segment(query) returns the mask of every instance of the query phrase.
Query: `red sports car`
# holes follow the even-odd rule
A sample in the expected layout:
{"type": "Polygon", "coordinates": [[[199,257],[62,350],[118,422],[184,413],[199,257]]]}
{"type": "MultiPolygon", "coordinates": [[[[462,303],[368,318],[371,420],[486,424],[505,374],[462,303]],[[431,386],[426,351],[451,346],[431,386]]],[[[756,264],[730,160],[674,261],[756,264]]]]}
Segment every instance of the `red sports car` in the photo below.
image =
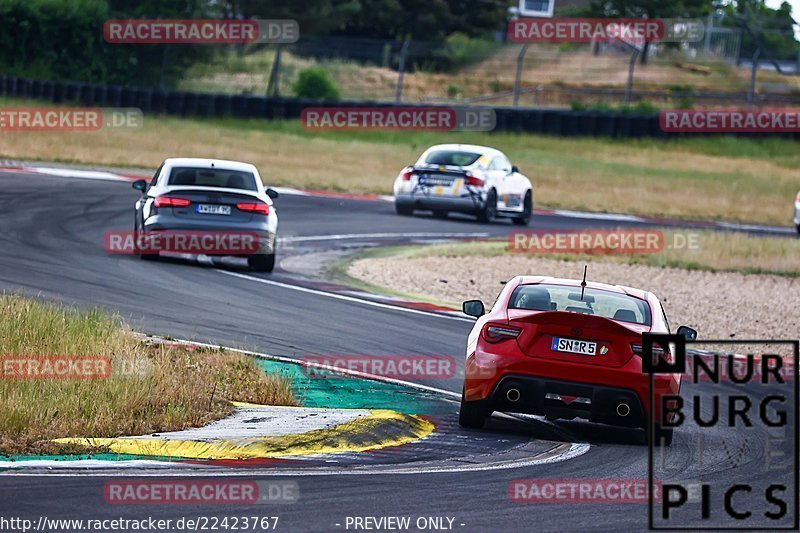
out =
{"type": "MultiPolygon", "coordinates": [[[[493,410],[543,415],[550,419],[573,419],[577,417],[592,421],[622,426],[647,428],[649,423],[649,376],[642,371],[642,336],[643,332],[670,333],[667,318],[660,302],[653,293],[631,288],[576,280],[541,277],[516,277],[506,284],[488,315],[481,300],[464,301],[463,312],[478,319],[468,338],[464,388],[462,394],[459,422],[463,427],[480,428],[493,410]]],[[[681,376],[676,374],[658,374],[653,377],[657,408],[660,394],[679,394],[681,376]]],[[[673,430],[656,425],[656,436],[666,445],[671,444],[673,430]]],[[[677,332],[693,340],[697,332],[683,325],[677,332]]],[[[655,420],[660,420],[660,411],[654,411],[655,420]]]]}

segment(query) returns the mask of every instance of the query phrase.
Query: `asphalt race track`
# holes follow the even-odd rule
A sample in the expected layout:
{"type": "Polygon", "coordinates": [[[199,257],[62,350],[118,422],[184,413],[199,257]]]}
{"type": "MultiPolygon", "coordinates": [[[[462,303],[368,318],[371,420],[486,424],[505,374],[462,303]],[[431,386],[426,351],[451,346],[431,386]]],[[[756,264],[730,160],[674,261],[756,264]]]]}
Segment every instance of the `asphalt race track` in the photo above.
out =
{"type": "MultiPolygon", "coordinates": [[[[294,289],[303,282],[296,273],[279,270],[269,276],[234,267],[220,267],[179,260],[144,262],[135,257],[107,255],[102,248],[104,231],[132,229],[134,203],[138,193],[127,183],[7,173],[0,174],[0,289],[83,307],[100,306],[118,314],[138,331],[255,350],[266,353],[300,358],[309,355],[346,354],[447,354],[461,358],[470,320],[333,297],[319,292],[294,289]]],[[[509,500],[509,483],[516,479],[598,479],[647,480],[648,452],[643,432],[577,422],[553,422],[494,416],[479,439],[483,448],[453,471],[433,468],[394,472],[293,470],[282,473],[266,469],[240,474],[255,477],[286,475],[299,482],[300,498],[296,504],[279,506],[116,506],[105,504],[101,491],[106,479],[129,476],[115,472],[58,474],[45,477],[12,473],[0,475],[0,514],[37,517],[46,510],[48,518],[86,518],[279,515],[278,531],[344,531],[347,516],[384,516],[453,517],[453,529],[467,531],[630,531],[647,529],[647,504],[517,504],[509,500]],[[499,466],[515,446],[541,440],[588,444],[571,458],[514,468],[499,466]]],[[[279,262],[292,255],[350,249],[357,246],[431,241],[457,237],[500,236],[519,228],[505,221],[485,226],[466,218],[399,217],[389,202],[282,195],[276,202],[280,220],[279,262]]],[[[735,443],[722,444],[723,436],[712,428],[702,431],[679,430],[670,453],[676,463],[692,464],[700,439],[706,447],[706,461],[686,475],[693,480],[766,482],[774,475],[763,468],[763,451],[768,434],[755,430],[735,443]],[[746,449],[733,474],[729,460],[728,446],[746,449]]],[[[558,230],[627,225],[621,222],[537,214],[534,228],[558,230]]],[[[456,427],[457,404],[450,402],[448,430],[457,438],[470,439],[473,433],[456,427]]],[[[455,394],[461,391],[459,377],[423,383],[455,394]]]]}

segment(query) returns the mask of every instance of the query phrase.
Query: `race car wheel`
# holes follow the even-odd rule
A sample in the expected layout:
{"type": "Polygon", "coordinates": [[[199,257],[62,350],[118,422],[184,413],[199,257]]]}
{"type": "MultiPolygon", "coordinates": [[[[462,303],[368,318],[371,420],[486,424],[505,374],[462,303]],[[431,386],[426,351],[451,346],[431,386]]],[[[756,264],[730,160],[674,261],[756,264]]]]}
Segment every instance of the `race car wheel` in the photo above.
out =
{"type": "Polygon", "coordinates": [[[477,217],[480,222],[487,223],[492,222],[496,216],[497,212],[497,195],[496,190],[492,189],[487,195],[486,201],[483,207],[479,212],[477,217]]]}
{"type": "Polygon", "coordinates": [[[414,211],[413,207],[395,203],[395,207],[396,213],[400,215],[407,216],[412,215],[414,211]]]}
{"type": "Polygon", "coordinates": [[[532,194],[530,190],[526,192],[526,194],[523,203],[523,212],[521,216],[513,218],[513,222],[518,225],[522,226],[526,226],[530,223],[532,216],[533,209],[532,200],[532,194]]]}
{"type": "MultiPolygon", "coordinates": [[[[153,254],[149,254],[139,253],[140,259],[147,261],[156,261],[159,257],[158,253],[153,254]]],[[[139,231],[138,227],[134,227],[134,233],[133,237],[134,239],[134,243],[139,243],[139,231]]]]}
{"type": "Polygon", "coordinates": [[[459,423],[460,427],[478,429],[483,427],[486,419],[489,414],[482,401],[472,402],[465,401],[464,396],[464,391],[462,388],[462,394],[459,413],[459,423]]]}
{"type": "Polygon", "coordinates": [[[271,254],[262,254],[252,255],[248,257],[248,265],[254,270],[260,272],[272,272],[275,265],[275,253],[271,254]]]}
{"type": "Polygon", "coordinates": [[[659,446],[663,445],[668,447],[672,445],[674,433],[674,428],[664,428],[660,425],[656,424],[654,429],[655,445],[659,446]]]}

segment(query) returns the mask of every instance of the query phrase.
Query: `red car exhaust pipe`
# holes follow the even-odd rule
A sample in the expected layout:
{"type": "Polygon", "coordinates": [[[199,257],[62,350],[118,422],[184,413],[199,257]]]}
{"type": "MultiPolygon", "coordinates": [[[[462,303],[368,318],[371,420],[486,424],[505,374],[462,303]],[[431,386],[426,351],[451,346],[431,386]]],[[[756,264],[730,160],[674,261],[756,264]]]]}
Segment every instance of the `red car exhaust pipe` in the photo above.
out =
{"type": "Polygon", "coordinates": [[[519,390],[515,388],[509,388],[506,393],[506,397],[510,402],[515,403],[520,400],[521,396],[521,394],[519,390]]]}
{"type": "Polygon", "coordinates": [[[625,417],[629,415],[631,410],[630,411],[630,407],[627,403],[623,402],[617,405],[616,410],[617,415],[621,417],[625,417]]]}

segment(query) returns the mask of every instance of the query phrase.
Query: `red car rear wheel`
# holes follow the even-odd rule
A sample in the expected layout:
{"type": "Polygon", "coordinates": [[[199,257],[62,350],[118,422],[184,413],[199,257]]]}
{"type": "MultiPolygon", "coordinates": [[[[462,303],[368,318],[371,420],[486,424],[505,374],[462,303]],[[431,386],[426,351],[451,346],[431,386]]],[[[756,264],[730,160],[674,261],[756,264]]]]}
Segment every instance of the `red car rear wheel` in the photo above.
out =
{"type": "Polygon", "coordinates": [[[477,401],[469,402],[465,400],[465,394],[462,388],[462,393],[459,414],[459,425],[466,428],[478,429],[483,427],[489,414],[488,410],[484,401],[477,401]]]}

